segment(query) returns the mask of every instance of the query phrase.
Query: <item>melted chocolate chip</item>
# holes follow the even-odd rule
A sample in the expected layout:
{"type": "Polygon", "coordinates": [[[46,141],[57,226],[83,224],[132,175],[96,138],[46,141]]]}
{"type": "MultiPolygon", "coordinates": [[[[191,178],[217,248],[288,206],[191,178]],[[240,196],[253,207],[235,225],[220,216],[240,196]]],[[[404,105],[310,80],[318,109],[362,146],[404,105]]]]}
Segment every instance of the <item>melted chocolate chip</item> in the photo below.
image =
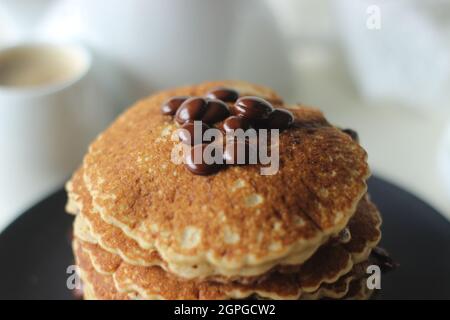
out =
{"type": "Polygon", "coordinates": [[[294,121],[294,117],[292,113],[288,110],[276,108],[270,115],[267,121],[267,127],[270,129],[278,129],[283,130],[288,128],[292,125],[294,121]]]}
{"type": "Polygon", "coordinates": [[[227,133],[228,132],[232,132],[235,130],[239,129],[243,129],[244,131],[248,130],[251,126],[250,127],[250,122],[246,119],[241,117],[235,116],[231,116],[225,120],[222,126],[223,130],[227,133]]]}
{"type": "Polygon", "coordinates": [[[236,90],[222,87],[221,87],[211,90],[207,95],[207,97],[213,99],[217,99],[226,102],[236,102],[239,97],[239,93],[236,90]]]}
{"type": "Polygon", "coordinates": [[[350,136],[354,141],[359,142],[359,136],[357,132],[351,129],[343,129],[342,132],[343,132],[350,136]]]}
{"type": "Polygon", "coordinates": [[[238,100],[234,106],[234,111],[236,115],[246,118],[252,121],[264,120],[268,119],[273,110],[273,106],[270,103],[263,99],[258,97],[243,97],[238,100]]]}
{"type": "Polygon", "coordinates": [[[164,115],[168,115],[172,116],[175,115],[180,106],[190,97],[185,96],[181,96],[179,97],[174,97],[165,102],[161,108],[161,110],[164,115]]]}
{"type": "Polygon", "coordinates": [[[219,171],[221,167],[220,165],[215,163],[211,164],[204,163],[203,156],[204,149],[209,145],[205,144],[200,144],[191,148],[190,152],[186,155],[185,160],[185,165],[188,170],[194,174],[204,176],[213,174],[219,171]],[[197,163],[196,162],[195,154],[198,153],[202,160],[197,163]]]}
{"type": "Polygon", "coordinates": [[[340,231],[336,238],[340,243],[345,243],[343,244],[350,242],[352,237],[350,231],[348,227],[347,227],[340,231]]]}
{"type": "Polygon", "coordinates": [[[176,113],[175,119],[179,124],[183,124],[188,121],[201,120],[207,109],[207,101],[202,98],[195,97],[187,100],[183,102],[176,113]]]}
{"type": "Polygon", "coordinates": [[[382,272],[385,273],[391,271],[395,269],[400,265],[394,261],[386,250],[380,247],[375,247],[372,251],[372,255],[377,261],[382,272]]]}
{"type": "Polygon", "coordinates": [[[213,100],[208,100],[207,104],[206,111],[202,117],[202,121],[207,122],[205,123],[213,124],[221,121],[225,119],[230,115],[230,111],[228,105],[222,101],[215,99],[211,99],[213,100]]]}
{"type": "Polygon", "coordinates": [[[227,143],[224,152],[224,160],[226,164],[231,165],[237,165],[256,164],[258,159],[258,153],[256,148],[251,144],[247,142],[237,141],[227,141],[227,143]]]}
{"type": "Polygon", "coordinates": [[[202,122],[199,126],[200,130],[199,134],[201,134],[201,136],[196,136],[195,133],[195,125],[193,121],[188,121],[180,128],[183,129],[178,131],[178,135],[182,143],[193,146],[194,145],[203,143],[203,135],[210,127],[206,124],[202,122]]]}

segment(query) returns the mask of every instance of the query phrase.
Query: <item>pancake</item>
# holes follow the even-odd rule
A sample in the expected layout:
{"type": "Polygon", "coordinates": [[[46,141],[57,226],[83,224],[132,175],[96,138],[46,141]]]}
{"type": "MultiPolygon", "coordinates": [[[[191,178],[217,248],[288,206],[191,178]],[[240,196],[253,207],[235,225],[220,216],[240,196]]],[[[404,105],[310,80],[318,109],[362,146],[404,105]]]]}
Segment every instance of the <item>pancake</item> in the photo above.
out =
{"type": "MultiPolygon", "coordinates": [[[[312,258],[306,262],[303,268],[306,269],[311,268],[311,271],[304,273],[312,275],[313,280],[317,278],[316,274],[320,271],[332,274],[336,268],[337,264],[331,265],[326,262],[331,259],[336,262],[341,261],[342,266],[346,265],[346,269],[351,268],[353,263],[357,263],[366,259],[371,250],[378,242],[381,236],[380,228],[381,220],[378,212],[375,206],[365,196],[358,206],[358,209],[349,224],[349,232],[353,235],[350,241],[344,244],[324,246],[320,248],[312,258]],[[322,265],[323,270],[317,269],[316,265],[322,265]]],[[[111,245],[133,242],[119,232],[113,232],[114,237],[107,237],[105,242],[102,237],[97,235],[95,231],[118,229],[99,220],[87,223],[90,227],[90,233],[87,237],[82,230],[81,232],[75,227],[75,232],[78,237],[89,242],[98,243],[106,250],[117,255],[117,252],[123,252],[118,255],[122,257],[124,251],[131,248],[131,252],[140,251],[144,251],[137,246],[136,242],[132,248],[126,246],[119,250],[111,249],[111,245]],[[91,239],[96,239],[96,241],[91,241],[91,239]],[[107,240],[112,238],[112,241],[107,240]]],[[[146,264],[142,264],[141,261],[131,262],[127,259],[125,261],[134,265],[147,266],[162,266],[167,271],[171,271],[155,252],[155,254],[150,261],[149,259],[146,264]]],[[[221,279],[216,276],[215,280],[228,281],[251,282],[247,279],[240,278],[228,279],[221,279]]],[[[289,269],[278,265],[277,269],[289,269]]],[[[80,214],[78,219],[83,219],[84,215],[80,214]]]]}
{"type": "Polygon", "coordinates": [[[78,196],[74,197],[77,201],[77,206],[80,218],[75,219],[84,221],[83,226],[81,226],[81,222],[77,222],[80,227],[75,226],[75,229],[81,239],[89,242],[98,243],[106,250],[119,256],[127,262],[138,265],[147,266],[151,266],[156,265],[160,266],[164,263],[156,250],[151,250],[142,249],[135,240],[128,238],[121,229],[105,222],[101,218],[92,208],[91,198],[86,189],[82,180],[82,170],[79,170],[74,176],[73,181],[76,181],[76,193],[78,196]],[[79,198],[83,199],[78,205],[79,198]],[[87,232],[85,228],[89,228],[87,232]]]}
{"type": "Polygon", "coordinates": [[[364,197],[349,225],[350,234],[354,234],[349,242],[343,244],[332,241],[322,247],[303,265],[291,273],[272,272],[258,282],[245,284],[234,282],[214,283],[213,290],[208,287],[208,291],[203,287],[197,288],[198,281],[184,281],[168,273],[160,267],[146,267],[131,265],[125,262],[118,256],[102,249],[99,245],[87,242],[82,242],[82,247],[97,272],[101,274],[112,275],[119,290],[127,292],[132,290],[138,291],[140,296],[150,299],[180,299],[179,295],[170,294],[169,286],[182,287],[185,295],[181,298],[196,299],[200,298],[211,299],[241,299],[257,295],[263,298],[278,299],[308,299],[328,297],[337,299],[345,295],[349,287],[350,282],[355,279],[352,270],[367,259],[371,250],[379,241],[381,234],[379,230],[381,220],[375,206],[371,204],[368,197],[364,197]],[[161,289],[162,284],[166,285],[166,289],[161,289]]]}
{"type": "MultiPolygon", "coordinates": [[[[352,237],[346,244],[324,246],[303,266],[304,274],[303,282],[307,291],[315,291],[322,280],[330,282],[342,275],[338,272],[345,272],[352,268],[354,263],[358,263],[366,259],[371,249],[376,246],[381,236],[380,228],[381,222],[380,216],[375,206],[369,200],[366,196],[360,201],[355,214],[349,223],[348,228],[352,237]],[[318,273],[322,271],[323,279],[319,279],[318,273]],[[333,260],[335,264],[328,264],[329,260],[333,260]],[[317,265],[323,268],[318,270],[317,265]]],[[[75,226],[75,232],[78,237],[85,241],[99,244],[105,250],[119,257],[129,264],[139,266],[160,266],[166,271],[173,273],[179,276],[179,272],[175,272],[171,267],[164,262],[155,250],[145,250],[139,247],[137,242],[126,237],[120,229],[104,222],[99,215],[93,213],[90,209],[91,207],[87,201],[76,220],[86,220],[89,232],[81,231],[75,226]]],[[[260,277],[247,278],[243,277],[237,277],[229,278],[217,276],[213,277],[208,278],[219,282],[236,281],[242,283],[250,283],[260,279],[260,277]]],[[[189,265],[189,269],[199,271],[197,279],[204,279],[201,275],[201,271],[189,265]]],[[[284,269],[283,266],[276,266],[275,270],[284,269]]],[[[81,172],[76,175],[76,179],[81,176],[81,172]]]]}
{"type": "MultiPolygon", "coordinates": [[[[304,106],[286,106],[272,90],[240,82],[216,82],[162,92],[140,102],[126,112],[91,145],[83,163],[83,181],[92,200],[92,211],[100,215],[103,220],[121,229],[127,237],[137,242],[141,248],[156,251],[173,272],[183,277],[190,278],[219,275],[232,278],[258,276],[280,264],[298,265],[308,260],[317,249],[346,226],[367,188],[366,180],[369,175],[365,151],[347,135],[327,122],[320,111],[304,106]],[[176,127],[170,117],[161,115],[160,106],[168,98],[180,95],[201,96],[217,85],[235,88],[243,95],[255,95],[277,102],[294,113],[296,118],[295,127],[280,134],[280,171],[274,176],[261,176],[258,166],[234,166],[208,177],[194,176],[183,167],[170,162],[171,151],[176,143],[169,138],[176,127]],[[192,266],[201,271],[192,271],[192,266]]],[[[77,189],[79,183],[72,179],[68,190],[77,189]]],[[[71,201],[68,209],[76,212],[71,201]]],[[[90,199],[81,199],[84,204],[90,199]]]]}
{"type": "Polygon", "coordinates": [[[75,239],[73,244],[78,271],[79,275],[83,281],[83,289],[85,293],[85,298],[99,300],[129,300],[130,298],[129,293],[118,293],[114,285],[111,275],[102,275],[96,272],[88,257],[82,253],[82,248],[75,239]],[[103,285],[97,285],[97,283],[101,283],[103,285]]]}
{"type": "Polygon", "coordinates": [[[366,279],[364,278],[358,281],[354,281],[350,283],[349,290],[345,297],[343,298],[346,300],[368,300],[372,295],[374,290],[370,290],[366,285],[366,279]]]}
{"type": "Polygon", "coordinates": [[[244,298],[301,299],[321,299],[325,298],[338,299],[346,296],[355,281],[359,282],[364,275],[364,271],[367,264],[363,263],[357,265],[343,277],[333,284],[324,284],[315,292],[296,295],[289,295],[290,287],[285,278],[281,282],[279,278],[273,281],[250,287],[236,284],[220,284],[206,281],[201,283],[190,281],[182,281],[165,273],[162,269],[153,267],[144,271],[125,265],[119,267],[113,276],[106,276],[99,273],[95,267],[85,243],[76,244],[75,254],[82,270],[88,270],[82,273],[84,282],[86,277],[95,283],[89,287],[93,287],[97,289],[96,297],[102,299],[120,299],[124,297],[128,299],[180,299],[184,300],[211,299],[240,299],[244,298]]]}
{"type": "MultiPolygon", "coordinates": [[[[76,215],[74,226],[74,251],[85,288],[86,299],[318,299],[365,299],[371,295],[365,284],[366,270],[372,250],[381,239],[381,216],[368,196],[366,181],[370,174],[366,153],[352,136],[328,123],[320,111],[303,105],[287,106],[276,93],[267,88],[243,82],[226,81],[208,83],[165,91],[140,101],[121,116],[91,144],[81,166],[66,185],[68,194],[67,211],[76,215]],[[273,121],[283,121],[290,129],[282,131],[278,143],[280,169],[273,175],[261,175],[262,165],[227,166],[213,175],[200,176],[171,161],[172,153],[179,141],[176,131],[179,127],[172,116],[163,115],[160,108],[165,101],[176,96],[205,96],[215,87],[225,87],[237,90],[241,96],[256,96],[266,99],[279,109],[273,112],[267,126],[272,126],[273,121]]],[[[223,102],[211,102],[209,116],[218,117],[214,110],[228,113],[223,102]]],[[[261,103],[257,98],[240,99],[235,107],[228,101],[229,108],[240,108],[240,103],[261,103]]],[[[237,96],[235,91],[214,91],[226,99],[237,96]]],[[[167,104],[170,115],[175,107],[167,104]]],[[[244,112],[261,112],[258,108],[249,110],[244,112]]]]}
{"type": "Polygon", "coordinates": [[[359,262],[366,260],[369,255],[371,250],[376,247],[381,239],[381,231],[382,219],[380,214],[374,203],[371,202],[369,194],[367,194],[363,200],[358,205],[357,211],[353,217],[349,222],[348,226],[351,236],[351,240],[347,243],[343,244],[344,248],[349,252],[350,252],[354,261],[359,262]]]}
{"type": "Polygon", "coordinates": [[[336,282],[323,284],[315,291],[310,293],[304,293],[301,299],[308,300],[331,299],[339,299],[348,298],[355,295],[359,291],[357,290],[362,282],[366,280],[366,275],[365,271],[368,265],[369,265],[368,261],[364,261],[353,266],[352,270],[337,280],[336,282]]]}

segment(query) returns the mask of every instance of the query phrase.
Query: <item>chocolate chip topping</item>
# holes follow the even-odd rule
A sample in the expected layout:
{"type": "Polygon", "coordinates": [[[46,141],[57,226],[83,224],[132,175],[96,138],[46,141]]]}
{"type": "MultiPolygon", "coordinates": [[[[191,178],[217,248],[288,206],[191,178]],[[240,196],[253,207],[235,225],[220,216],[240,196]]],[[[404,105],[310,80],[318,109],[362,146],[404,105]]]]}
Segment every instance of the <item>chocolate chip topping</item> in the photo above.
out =
{"type": "Polygon", "coordinates": [[[206,144],[200,144],[191,148],[190,152],[185,156],[185,165],[188,170],[196,175],[200,175],[204,176],[213,174],[219,171],[221,166],[215,163],[211,164],[205,163],[203,159],[203,153],[205,149],[208,145],[206,144]],[[195,154],[198,154],[197,158],[201,156],[201,161],[197,161],[198,163],[195,162],[196,158],[195,154]]]}
{"type": "Polygon", "coordinates": [[[161,108],[161,110],[164,115],[168,115],[172,116],[175,115],[180,106],[190,97],[185,96],[181,96],[179,97],[174,97],[165,102],[161,108]]]}
{"type": "Polygon", "coordinates": [[[345,243],[343,244],[350,242],[352,237],[350,231],[348,227],[347,227],[340,231],[336,237],[337,241],[341,242],[339,243],[345,243]]]}
{"type": "Polygon", "coordinates": [[[386,250],[380,247],[375,247],[372,251],[372,257],[375,258],[382,272],[385,273],[393,270],[399,267],[399,264],[394,261],[386,250]]]}
{"type": "Polygon", "coordinates": [[[255,121],[268,119],[273,110],[273,106],[270,103],[263,99],[258,97],[244,97],[239,99],[236,103],[234,107],[234,111],[236,115],[246,118],[252,121],[255,121]]]}
{"type": "Polygon", "coordinates": [[[350,136],[354,141],[359,142],[359,136],[357,132],[351,129],[343,129],[342,132],[343,132],[350,136]]]}
{"type": "Polygon", "coordinates": [[[228,106],[227,104],[220,100],[214,99],[210,99],[212,100],[208,100],[205,114],[202,117],[202,121],[207,122],[205,123],[213,124],[221,121],[225,119],[230,115],[230,111],[228,106]]]}
{"type": "Polygon", "coordinates": [[[210,127],[202,121],[199,127],[201,130],[201,136],[197,135],[195,135],[195,126],[194,121],[188,121],[180,128],[183,130],[179,130],[178,135],[181,141],[182,142],[186,144],[191,146],[203,143],[203,135],[210,127]]]}
{"type": "Polygon", "coordinates": [[[239,97],[239,93],[236,90],[228,88],[220,87],[212,90],[207,94],[207,97],[211,99],[217,99],[225,102],[229,102],[233,103],[236,102],[239,97]]]}
{"type": "MultiPolygon", "coordinates": [[[[270,129],[288,129],[294,122],[294,115],[286,109],[275,109],[270,102],[258,97],[249,96],[238,99],[239,95],[235,90],[221,87],[213,90],[207,94],[207,98],[197,97],[175,97],[169,100],[161,108],[163,115],[173,115],[176,122],[182,126],[178,134],[182,143],[189,145],[191,149],[185,157],[185,165],[190,172],[199,175],[209,175],[217,172],[222,168],[221,164],[209,164],[203,161],[203,156],[196,163],[194,156],[199,152],[203,155],[203,151],[209,144],[203,140],[204,133],[218,122],[225,133],[232,133],[238,129],[247,130],[251,128],[270,129]],[[200,130],[201,136],[195,134],[195,121],[201,121],[200,130]],[[233,111],[235,115],[231,116],[231,110],[227,103],[234,102],[233,111]]],[[[219,151],[222,153],[216,157],[230,165],[256,164],[258,160],[258,148],[247,140],[243,142],[232,139],[226,142],[225,150],[219,151]]]]}
{"type": "Polygon", "coordinates": [[[235,116],[231,116],[225,120],[222,126],[223,130],[227,133],[228,132],[232,132],[235,130],[239,129],[243,129],[244,131],[248,130],[251,126],[250,127],[250,122],[246,119],[241,117],[235,116]]]}
{"type": "Polygon", "coordinates": [[[270,129],[278,129],[283,130],[288,128],[292,125],[294,121],[294,117],[292,113],[288,110],[276,108],[270,115],[267,121],[267,127],[270,129]]]}
{"type": "Polygon", "coordinates": [[[201,120],[207,109],[207,105],[208,103],[206,99],[197,97],[189,99],[182,103],[175,115],[175,119],[179,124],[183,124],[188,121],[201,120]]]}

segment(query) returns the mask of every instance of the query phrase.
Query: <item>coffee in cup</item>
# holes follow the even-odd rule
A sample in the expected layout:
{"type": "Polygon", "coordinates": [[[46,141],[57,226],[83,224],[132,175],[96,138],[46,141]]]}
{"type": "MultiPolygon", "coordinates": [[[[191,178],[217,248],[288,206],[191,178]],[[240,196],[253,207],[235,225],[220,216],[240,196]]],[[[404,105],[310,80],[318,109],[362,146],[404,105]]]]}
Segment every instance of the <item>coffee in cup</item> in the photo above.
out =
{"type": "Polygon", "coordinates": [[[77,52],[68,48],[63,46],[41,45],[31,45],[27,46],[21,46],[8,49],[0,52],[0,87],[21,88],[45,86],[54,85],[66,82],[77,77],[86,67],[86,59],[77,52]]]}

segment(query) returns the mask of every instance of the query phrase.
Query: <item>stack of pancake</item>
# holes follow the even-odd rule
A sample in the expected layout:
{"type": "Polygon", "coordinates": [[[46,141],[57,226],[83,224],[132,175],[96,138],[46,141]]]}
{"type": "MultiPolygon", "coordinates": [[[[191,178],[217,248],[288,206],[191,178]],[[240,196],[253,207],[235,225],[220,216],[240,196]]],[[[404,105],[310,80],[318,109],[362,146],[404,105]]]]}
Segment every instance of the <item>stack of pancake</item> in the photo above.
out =
{"type": "Polygon", "coordinates": [[[371,253],[381,238],[379,212],[368,196],[366,182],[370,174],[364,151],[354,137],[329,124],[319,110],[300,105],[287,106],[273,90],[247,83],[226,81],[209,83],[166,91],[141,101],[127,111],[92,143],[82,165],[67,185],[69,197],[67,211],[75,215],[73,247],[86,299],[323,299],[366,299],[372,292],[366,287],[367,266],[372,264],[371,253]],[[213,175],[205,176],[192,175],[184,166],[171,162],[172,151],[177,142],[172,136],[177,127],[172,118],[161,114],[160,107],[168,99],[175,96],[204,96],[213,88],[218,86],[236,89],[243,96],[258,96],[281,108],[291,111],[295,117],[295,126],[279,134],[280,168],[276,175],[261,176],[259,165],[230,166],[213,175]]]}

